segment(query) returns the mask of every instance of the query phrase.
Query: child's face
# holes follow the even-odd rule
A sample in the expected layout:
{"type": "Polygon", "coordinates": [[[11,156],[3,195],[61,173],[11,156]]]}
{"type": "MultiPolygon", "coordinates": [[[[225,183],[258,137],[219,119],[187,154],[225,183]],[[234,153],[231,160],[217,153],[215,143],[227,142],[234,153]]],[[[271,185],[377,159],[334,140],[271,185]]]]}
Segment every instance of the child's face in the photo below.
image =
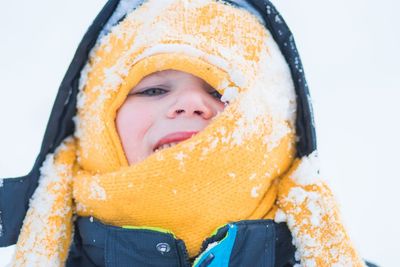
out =
{"type": "Polygon", "coordinates": [[[184,140],[189,138],[194,134],[202,130],[210,123],[212,118],[224,109],[225,105],[220,99],[220,94],[213,88],[201,79],[188,73],[174,70],[167,70],[159,72],[152,73],[141,80],[139,84],[132,89],[124,103],[118,111],[116,119],[116,125],[129,165],[141,161],[158,149],[162,149],[169,146],[167,144],[173,145],[184,140]]]}

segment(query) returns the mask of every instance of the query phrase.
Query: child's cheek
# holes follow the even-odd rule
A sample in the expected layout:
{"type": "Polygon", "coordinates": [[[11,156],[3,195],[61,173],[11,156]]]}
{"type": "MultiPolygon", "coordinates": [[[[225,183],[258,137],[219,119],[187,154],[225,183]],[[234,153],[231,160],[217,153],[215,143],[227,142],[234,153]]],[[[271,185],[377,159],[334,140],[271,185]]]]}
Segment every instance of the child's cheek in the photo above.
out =
{"type": "Polygon", "coordinates": [[[120,121],[121,127],[121,133],[132,142],[134,140],[136,141],[145,139],[147,134],[148,130],[154,122],[156,116],[155,115],[157,107],[153,107],[151,103],[147,103],[139,100],[135,101],[126,101],[122,107],[121,107],[117,118],[117,122],[120,121]]]}

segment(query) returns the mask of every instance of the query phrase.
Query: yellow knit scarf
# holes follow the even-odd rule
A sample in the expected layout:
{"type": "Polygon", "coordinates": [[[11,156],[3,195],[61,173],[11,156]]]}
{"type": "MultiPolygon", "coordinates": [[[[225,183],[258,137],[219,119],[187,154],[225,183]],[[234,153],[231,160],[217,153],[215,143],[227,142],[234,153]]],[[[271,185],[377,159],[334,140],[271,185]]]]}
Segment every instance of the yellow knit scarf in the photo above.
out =
{"type": "Polygon", "coordinates": [[[14,266],[40,266],[45,262],[49,266],[61,266],[65,261],[71,239],[72,195],[75,202],[75,213],[81,216],[94,216],[105,223],[117,226],[135,226],[160,227],[171,231],[187,245],[190,256],[198,254],[202,242],[216,228],[228,222],[249,219],[274,218],[278,204],[280,209],[276,218],[286,220],[292,232],[303,264],[312,266],[313,262],[320,266],[345,262],[363,266],[342,225],[330,191],[318,180],[306,183],[300,178],[316,172],[296,171],[307,165],[298,160],[293,163],[295,154],[295,139],[294,126],[296,105],[293,85],[287,65],[268,31],[250,13],[216,1],[192,1],[174,0],[162,2],[151,0],[132,12],[107,35],[101,39],[91,54],[90,60],[82,72],[75,137],[68,138],[44,163],[40,184],[33,197],[18,243],[14,266]],[[116,130],[114,122],[117,110],[123,103],[129,91],[147,74],[168,69],[185,71],[203,79],[223,94],[230,104],[201,132],[176,146],[156,152],[137,164],[129,166],[116,130]],[[310,201],[319,207],[317,216],[311,208],[310,201]],[[326,240],[327,236],[336,238],[334,243],[326,240]],[[293,166],[283,180],[281,176],[293,166]],[[39,230],[44,223],[47,228],[39,230]]]}

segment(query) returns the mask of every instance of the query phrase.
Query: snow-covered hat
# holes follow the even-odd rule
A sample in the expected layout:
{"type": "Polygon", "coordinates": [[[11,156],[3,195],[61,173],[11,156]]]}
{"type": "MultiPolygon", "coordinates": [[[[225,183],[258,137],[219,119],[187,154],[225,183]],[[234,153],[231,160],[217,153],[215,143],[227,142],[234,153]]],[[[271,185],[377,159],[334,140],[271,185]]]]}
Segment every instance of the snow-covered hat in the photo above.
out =
{"type": "Polygon", "coordinates": [[[236,8],[219,1],[189,1],[147,1],[131,13],[107,34],[101,38],[92,53],[89,61],[83,72],[78,103],[78,114],[76,118],[76,135],[80,141],[79,146],[80,155],[79,162],[85,169],[93,171],[112,171],[128,165],[114,122],[116,112],[123,103],[129,91],[144,77],[152,72],[169,69],[181,70],[200,77],[223,94],[223,100],[232,100],[239,94],[248,91],[240,106],[243,118],[236,118],[235,142],[240,143],[244,135],[249,133],[243,133],[245,119],[250,119],[253,126],[253,133],[261,134],[258,123],[270,124],[273,130],[264,136],[270,150],[294,127],[296,108],[295,92],[289,69],[280,51],[271,35],[255,16],[244,10],[236,8]]]}

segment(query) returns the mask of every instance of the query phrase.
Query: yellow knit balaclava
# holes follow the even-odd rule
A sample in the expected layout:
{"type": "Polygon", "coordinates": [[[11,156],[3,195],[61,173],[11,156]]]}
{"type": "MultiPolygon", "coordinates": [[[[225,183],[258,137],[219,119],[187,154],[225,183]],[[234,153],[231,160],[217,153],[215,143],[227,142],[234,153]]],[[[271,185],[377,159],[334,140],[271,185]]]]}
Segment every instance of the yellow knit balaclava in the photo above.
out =
{"type": "Polygon", "coordinates": [[[293,85],[288,67],[271,36],[257,19],[246,11],[215,1],[170,1],[164,3],[149,1],[130,14],[103,39],[92,53],[80,95],[77,120],[78,161],[81,168],[75,177],[74,194],[80,216],[93,216],[104,222],[119,226],[129,225],[159,227],[167,229],[186,242],[190,257],[197,254],[203,241],[217,227],[232,221],[264,218],[272,210],[277,188],[273,181],[291,165],[295,151],[294,125],[296,105],[293,85]],[[219,91],[231,103],[201,133],[173,147],[155,153],[139,163],[129,167],[115,125],[116,113],[131,89],[148,74],[169,69],[173,69],[187,72],[203,79],[219,91]]]}
{"type": "Polygon", "coordinates": [[[14,259],[14,266],[62,266],[67,258],[72,232],[72,215],[92,216],[104,223],[119,227],[127,226],[161,228],[168,230],[184,241],[191,257],[198,255],[203,240],[211,235],[216,228],[230,222],[250,219],[273,219],[287,222],[297,249],[296,255],[304,266],[364,266],[342,225],[332,194],[324,183],[315,178],[317,173],[308,158],[295,159],[295,131],[296,95],[288,66],[271,35],[259,19],[246,11],[216,0],[170,0],[166,1],[148,0],[131,12],[107,34],[100,38],[82,72],[78,97],[75,134],[64,141],[53,154],[49,154],[43,164],[39,185],[34,194],[20,234],[14,259]],[[129,166],[115,126],[116,115],[131,89],[144,77],[154,72],[171,69],[183,71],[201,78],[220,92],[229,104],[202,132],[172,147],[156,152],[137,164],[129,166]]]}

